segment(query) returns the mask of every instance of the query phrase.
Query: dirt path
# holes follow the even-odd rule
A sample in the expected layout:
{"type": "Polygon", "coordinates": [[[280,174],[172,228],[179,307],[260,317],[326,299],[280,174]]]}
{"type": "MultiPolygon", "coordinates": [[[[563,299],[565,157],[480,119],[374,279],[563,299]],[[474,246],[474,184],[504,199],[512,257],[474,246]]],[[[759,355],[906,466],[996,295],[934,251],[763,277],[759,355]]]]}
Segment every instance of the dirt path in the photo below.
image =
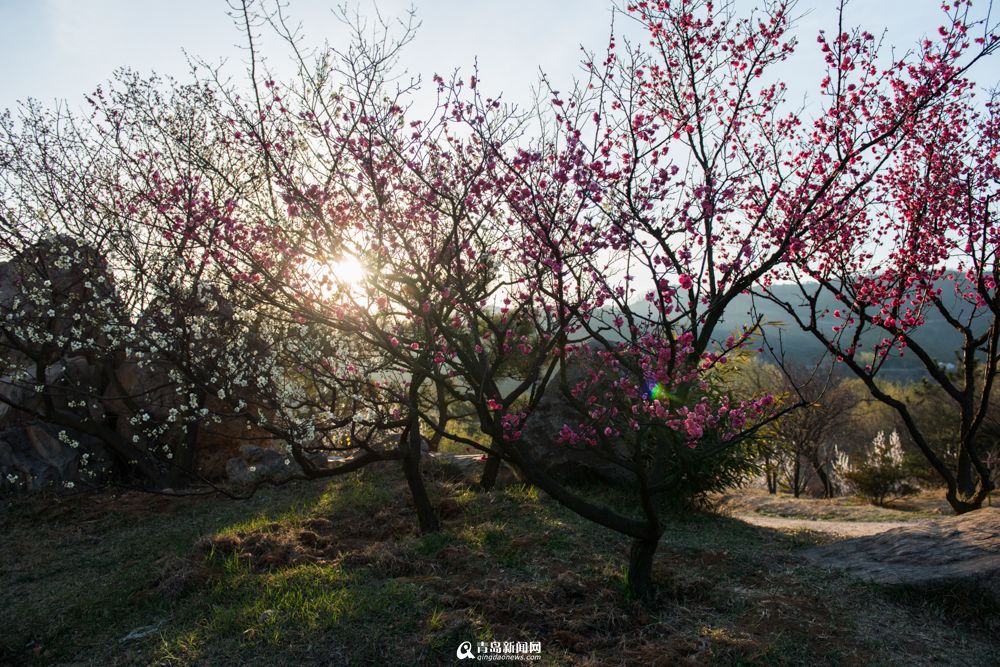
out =
{"type": "Polygon", "coordinates": [[[769,528],[791,530],[809,530],[826,533],[842,537],[859,537],[878,534],[894,528],[918,525],[925,522],[920,520],[900,522],[886,521],[875,522],[797,519],[767,516],[759,514],[733,514],[733,518],[755,525],[769,528]]]}

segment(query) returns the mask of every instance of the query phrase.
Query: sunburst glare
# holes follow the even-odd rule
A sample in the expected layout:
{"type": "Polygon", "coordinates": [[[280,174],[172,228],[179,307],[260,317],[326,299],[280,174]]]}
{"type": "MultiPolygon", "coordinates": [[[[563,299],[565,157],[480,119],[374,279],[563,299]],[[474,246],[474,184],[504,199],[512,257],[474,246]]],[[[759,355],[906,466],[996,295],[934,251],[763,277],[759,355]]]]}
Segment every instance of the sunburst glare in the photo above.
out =
{"type": "Polygon", "coordinates": [[[349,255],[345,255],[340,259],[334,262],[329,265],[329,272],[331,280],[347,286],[353,286],[363,282],[366,276],[366,268],[357,258],[349,255]]]}

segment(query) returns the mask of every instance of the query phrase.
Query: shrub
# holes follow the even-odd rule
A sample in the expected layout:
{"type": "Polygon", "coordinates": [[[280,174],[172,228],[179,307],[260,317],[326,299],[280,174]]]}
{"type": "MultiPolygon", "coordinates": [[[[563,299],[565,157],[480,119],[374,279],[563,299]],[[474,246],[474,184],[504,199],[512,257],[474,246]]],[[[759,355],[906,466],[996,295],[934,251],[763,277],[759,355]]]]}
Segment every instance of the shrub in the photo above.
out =
{"type": "Polygon", "coordinates": [[[909,482],[909,474],[898,433],[894,431],[887,439],[882,431],[876,436],[863,462],[854,465],[843,474],[845,478],[858,494],[876,505],[884,506],[888,501],[915,493],[919,490],[909,482]]]}

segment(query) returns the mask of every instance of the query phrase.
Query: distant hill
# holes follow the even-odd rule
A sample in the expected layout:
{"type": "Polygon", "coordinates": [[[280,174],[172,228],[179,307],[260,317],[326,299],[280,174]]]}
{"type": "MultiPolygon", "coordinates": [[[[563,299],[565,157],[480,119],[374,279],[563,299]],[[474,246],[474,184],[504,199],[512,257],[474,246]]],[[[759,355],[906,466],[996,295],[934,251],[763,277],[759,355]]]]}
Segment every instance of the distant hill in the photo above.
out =
{"type": "MultiPolygon", "coordinates": [[[[773,303],[743,294],[734,300],[727,312],[727,318],[736,326],[745,322],[755,304],[757,313],[764,316],[764,321],[772,323],[765,327],[769,342],[776,347],[780,331],[781,342],[787,358],[805,362],[816,361],[825,351],[812,335],[799,329],[787,313],[773,303]]],[[[926,321],[915,334],[914,338],[930,355],[941,363],[954,365],[962,344],[962,336],[936,311],[928,312],[926,321]]],[[[925,374],[924,366],[910,354],[890,358],[882,372],[889,378],[908,379],[917,379],[925,374]]],[[[778,297],[787,302],[794,303],[801,300],[799,289],[793,285],[777,285],[771,289],[778,297]]],[[[943,280],[939,283],[943,291],[941,296],[957,311],[961,306],[958,298],[954,293],[954,283],[943,280]]],[[[883,337],[879,332],[873,332],[862,339],[865,350],[870,350],[874,344],[883,337]]],[[[831,312],[842,305],[831,297],[819,300],[821,308],[828,308],[831,312]]],[[[800,311],[804,316],[808,309],[803,303],[800,311]]],[[[983,330],[987,323],[983,317],[983,330]]],[[[833,326],[832,318],[829,326],[833,326]]]]}
{"type": "MultiPolygon", "coordinates": [[[[763,315],[768,342],[777,352],[779,339],[786,359],[807,364],[817,361],[824,354],[824,349],[811,334],[801,330],[784,310],[768,301],[745,294],[738,296],[731,304],[723,321],[718,330],[718,339],[723,340],[733,331],[750,321],[750,316],[755,305],[757,314],[763,315]]],[[[954,329],[936,311],[928,314],[927,320],[914,337],[933,357],[943,364],[954,366],[962,341],[960,334],[954,329]]],[[[883,369],[884,377],[892,379],[915,380],[923,376],[926,372],[922,364],[910,354],[890,358],[883,369]]],[[[795,303],[802,300],[796,285],[776,285],[771,290],[785,302],[795,303]]],[[[942,280],[940,284],[943,290],[942,298],[949,299],[957,308],[959,299],[954,295],[952,282],[942,280]]],[[[881,334],[873,332],[862,339],[865,350],[871,350],[873,344],[882,338],[881,334]]],[[[828,308],[831,312],[841,306],[834,298],[829,297],[820,300],[820,308],[828,308]]],[[[634,304],[637,311],[645,310],[646,304],[634,304]]],[[[800,312],[805,316],[807,309],[803,303],[800,312]]],[[[983,329],[988,324],[983,317],[983,329]]]]}

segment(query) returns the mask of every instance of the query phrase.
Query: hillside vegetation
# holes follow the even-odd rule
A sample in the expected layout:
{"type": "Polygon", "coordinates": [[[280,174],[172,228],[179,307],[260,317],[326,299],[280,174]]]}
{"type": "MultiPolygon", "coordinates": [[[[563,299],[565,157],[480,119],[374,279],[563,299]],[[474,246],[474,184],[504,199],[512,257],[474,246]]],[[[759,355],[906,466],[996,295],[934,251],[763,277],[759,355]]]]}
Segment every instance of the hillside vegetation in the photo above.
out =
{"type": "Polygon", "coordinates": [[[440,534],[419,536],[403,488],[388,469],[370,469],[357,478],[263,490],[247,502],[205,497],[184,499],[131,493],[7,501],[1,518],[6,547],[0,553],[0,664],[155,665],[388,664],[425,665],[452,664],[461,641],[492,640],[541,641],[543,665],[663,664],[764,665],[990,665],[1000,646],[986,611],[947,598],[922,600],[893,589],[874,587],[805,563],[801,551],[831,538],[810,532],[781,533],[708,512],[670,521],[653,572],[659,595],[649,609],[626,599],[621,561],[625,540],[580,519],[528,488],[514,485],[492,494],[475,493],[465,486],[437,483],[431,489],[445,526],[440,534]],[[957,623],[944,614],[966,605],[957,623]]]}

